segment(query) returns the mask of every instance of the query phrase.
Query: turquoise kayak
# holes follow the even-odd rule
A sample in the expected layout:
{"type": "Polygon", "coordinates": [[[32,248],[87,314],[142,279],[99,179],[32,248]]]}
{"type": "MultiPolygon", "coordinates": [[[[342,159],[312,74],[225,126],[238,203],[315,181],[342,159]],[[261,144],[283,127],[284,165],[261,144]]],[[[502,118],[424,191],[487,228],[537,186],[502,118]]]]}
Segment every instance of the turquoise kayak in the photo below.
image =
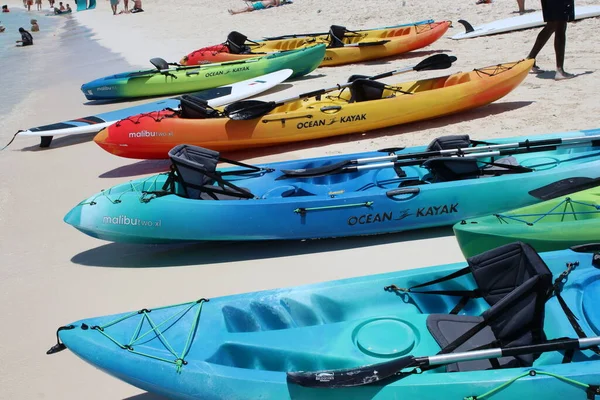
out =
{"type": "Polygon", "coordinates": [[[143,390],[175,399],[407,399],[424,400],[485,398],[493,392],[492,400],[537,399],[553,400],[586,399],[586,391],[594,392],[600,383],[600,359],[595,353],[600,335],[600,272],[591,254],[568,250],[541,254],[541,258],[527,244],[513,243],[470,258],[467,263],[454,264],[208,299],[201,295],[187,303],[158,308],[151,301],[145,309],[114,315],[84,319],[58,328],[58,342],[48,354],[68,349],[96,368],[143,390]],[[564,283],[552,288],[557,277],[566,278],[564,283]],[[577,319],[573,326],[566,315],[577,319]],[[398,375],[398,366],[403,366],[403,374],[398,375]]]}
{"type": "Polygon", "coordinates": [[[529,191],[572,177],[597,178],[600,170],[600,129],[543,135],[489,140],[486,145],[470,141],[467,136],[439,138],[427,146],[290,161],[254,166],[245,165],[227,169],[215,169],[220,154],[209,150],[187,146],[179,146],[170,151],[175,172],[146,177],[121,184],[93,195],[76,206],[65,216],[64,221],[90,236],[109,241],[149,243],[219,240],[307,239],[379,234],[450,225],[465,219],[503,211],[539,202],[529,191]]]}

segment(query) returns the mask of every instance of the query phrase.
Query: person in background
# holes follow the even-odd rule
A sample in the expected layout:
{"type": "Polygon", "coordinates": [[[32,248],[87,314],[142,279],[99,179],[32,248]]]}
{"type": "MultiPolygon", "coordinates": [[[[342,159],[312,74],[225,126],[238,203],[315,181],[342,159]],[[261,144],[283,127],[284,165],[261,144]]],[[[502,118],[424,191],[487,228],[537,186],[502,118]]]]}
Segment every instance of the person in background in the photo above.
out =
{"type": "Polygon", "coordinates": [[[229,8],[228,11],[232,16],[233,15],[246,12],[250,12],[256,10],[260,10],[268,8],[280,6],[281,4],[281,0],[264,0],[262,1],[255,1],[253,2],[245,1],[247,7],[240,9],[234,10],[229,8]]]}
{"type": "Polygon", "coordinates": [[[32,4],[33,6],[33,0],[27,0],[26,2],[27,6],[27,10],[30,11],[31,9],[32,4]]]}
{"type": "Polygon", "coordinates": [[[16,41],[16,43],[21,43],[21,46],[26,46],[33,45],[33,38],[30,32],[26,31],[24,28],[20,27],[19,30],[20,35],[21,33],[21,40],[16,41]]]}
{"type": "Polygon", "coordinates": [[[113,12],[113,15],[116,15],[117,13],[117,8],[119,1],[120,0],[110,0],[111,8],[113,12]]]}
{"type": "Polygon", "coordinates": [[[35,0],[36,8],[37,11],[41,11],[42,9],[42,0],[35,0]]]}
{"type": "Polygon", "coordinates": [[[59,11],[65,11],[65,8],[62,2],[59,2],[59,11]]]}
{"type": "Polygon", "coordinates": [[[49,0],[49,4],[51,8],[54,8],[55,0],[49,0]]]}
{"type": "Polygon", "coordinates": [[[124,12],[127,13],[129,12],[128,3],[129,0],[123,0],[123,2],[124,12]]]}
{"type": "Polygon", "coordinates": [[[31,19],[30,24],[31,22],[31,28],[30,28],[32,32],[39,32],[40,28],[38,24],[36,19],[31,19]]]}
{"type": "MultiPolygon", "coordinates": [[[[556,59],[556,69],[555,80],[571,79],[574,75],[565,72],[563,68],[566,44],[566,35],[567,23],[574,20],[574,0],[541,0],[543,18],[546,23],[546,25],[540,32],[528,57],[535,59],[541,50],[554,33],[554,44],[556,59]]],[[[544,72],[535,63],[531,71],[536,73],[540,73],[544,72]]]]}
{"type": "Polygon", "coordinates": [[[3,13],[7,13],[10,12],[7,5],[3,5],[2,7],[2,11],[3,13]]]}
{"type": "Polygon", "coordinates": [[[72,12],[72,10],[69,4],[67,4],[66,8],[66,12],[68,13],[72,12]]]}
{"type": "Polygon", "coordinates": [[[131,13],[136,13],[145,11],[142,8],[142,0],[134,0],[134,6],[132,10],[131,9],[131,13]]]}
{"type": "Polygon", "coordinates": [[[517,0],[518,8],[519,10],[519,14],[524,14],[525,12],[525,0],[517,0]]]}

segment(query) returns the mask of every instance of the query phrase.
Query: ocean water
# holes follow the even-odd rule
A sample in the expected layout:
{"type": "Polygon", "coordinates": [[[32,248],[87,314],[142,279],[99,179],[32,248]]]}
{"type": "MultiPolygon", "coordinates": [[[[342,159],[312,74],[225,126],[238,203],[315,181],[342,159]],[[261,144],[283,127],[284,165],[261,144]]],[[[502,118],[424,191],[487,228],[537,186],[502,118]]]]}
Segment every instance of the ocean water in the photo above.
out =
{"type": "Polygon", "coordinates": [[[47,3],[44,11],[32,11],[28,12],[22,8],[11,8],[9,13],[0,13],[0,24],[7,28],[0,36],[0,118],[6,115],[40,83],[40,71],[43,67],[44,56],[57,48],[59,44],[54,42],[53,38],[60,26],[65,22],[63,17],[49,17],[44,15],[50,12],[47,3]],[[15,41],[22,39],[18,30],[20,26],[30,31],[30,19],[37,19],[40,28],[40,32],[32,32],[34,45],[22,48],[15,46],[15,41]]]}

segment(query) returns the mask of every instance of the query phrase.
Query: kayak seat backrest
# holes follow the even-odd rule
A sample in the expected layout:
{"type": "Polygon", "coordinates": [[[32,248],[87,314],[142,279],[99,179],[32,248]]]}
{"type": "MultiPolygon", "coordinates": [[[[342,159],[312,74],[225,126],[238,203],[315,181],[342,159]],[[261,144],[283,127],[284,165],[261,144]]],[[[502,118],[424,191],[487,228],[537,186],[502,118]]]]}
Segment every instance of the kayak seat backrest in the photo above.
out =
{"type": "Polygon", "coordinates": [[[458,81],[458,84],[466,83],[470,81],[471,81],[471,74],[469,73],[463,73],[460,77],[458,81]]]}
{"type": "Polygon", "coordinates": [[[218,116],[218,112],[208,106],[208,102],[206,100],[190,95],[184,95],[180,97],[180,106],[181,110],[180,117],[190,119],[204,119],[218,116]]]}
{"type": "Polygon", "coordinates": [[[350,103],[377,100],[382,99],[383,93],[386,88],[386,84],[377,81],[366,79],[355,79],[350,86],[350,92],[351,96],[349,101],[350,103]]]}
{"type": "Polygon", "coordinates": [[[488,304],[492,306],[533,276],[544,276],[544,279],[552,279],[552,274],[545,263],[530,245],[520,242],[515,242],[485,252],[467,259],[469,267],[481,294],[488,304]]]}
{"type": "Polygon", "coordinates": [[[252,52],[249,46],[245,44],[248,37],[236,31],[233,31],[228,34],[226,44],[229,49],[229,52],[233,54],[246,54],[252,52]]]}
{"type": "Polygon", "coordinates": [[[469,135],[450,135],[446,136],[443,136],[435,139],[427,146],[426,150],[427,152],[434,151],[464,148],[470,147],[471,143],[469,135]]]}
{"type": "MultiPolygon", "coordinates": [[[[497,248],[468,259],[469,266],[485,300],[492,306],[478,317],[449,314],[432,314],[428,316],[427,325],[429,331],[442,349],[441,354],[474,350],[475,348],[518,346],[539,343],[546,339],[543,331],[545,304],[551,292],[552,284],[552,274],[544,262],[529,245],[519,242],[497,248]]],[[[494,368],[523,367],[531,366],[535,358],[532,354],[523,356],[499,358],[498,362],[487,360],[474,361],[452,364],[447,367],[447,372],[479,370],[494,368]]]]}
{"type": "Polygon", "coordinates": [[[184,197],[192,199],[210,199],[217,200],[246,199],[254,197],[247,189],[240,188],[224,180],[216,169],[216,166],[219,160],[219,153],[215,151],[196,146],[182,144],[170,149],[169,154],[172,164],[173,177],[182,188],[184,193],[184,197]]]}
{"type": "Polygon", "coordinates": [[[446,182],[476,178],[481,176],[481,170],[475,158],[443,157],[427,159],[422,165],[425,168],[430,172],[431,176],[427,180],[434,183],[446,182]]]}
{"type": "Polygon", "coordinates": [[[347,31],[345,27],[336,25],[331,25],[329,33],[329,41],[328,48],[337,48],[344,47],[343,39],[347,31]]]}

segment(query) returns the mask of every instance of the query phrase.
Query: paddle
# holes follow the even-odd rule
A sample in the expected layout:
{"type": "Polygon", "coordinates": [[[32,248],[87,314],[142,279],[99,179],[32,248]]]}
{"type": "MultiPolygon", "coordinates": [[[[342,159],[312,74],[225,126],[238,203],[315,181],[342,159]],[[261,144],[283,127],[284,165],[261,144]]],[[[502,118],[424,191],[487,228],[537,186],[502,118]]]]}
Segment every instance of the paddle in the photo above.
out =
{"type": "MultiPolygon", "coordinates": [[[[552,146],[592,142],[592,145],[600,144],[600,135],[593,135],[589,136],[585,136],[561,139],[562,138],[553,139],[527,140],[520,142],[472,147],[460,149],[450,149],[410,153],[350,160],[344,160],[337,163],[309,169],[285,170],[281,170],[287,177],[305,178],[314,177],[343,172],[351,172],[344,169],[348,166],[379,161],[394,161],[406,159],[425,159],[435,157],[458,155],[465,155],[470,153],[503,149],[529,149],[533,147],[540,151],[553,150],[552,146]]],[[[503,150],[500,155],[505,155],[516,154],[509,150],[503,150]]]]}
{"type": "Polygon", "coordinates": [[[418,369],[433,366],[441,366],[459,362],[506,357],[511,357],[528,354],[575,349],[586,349],[600,344],[600,337],[591,337],[576,339],[567,339],[544,343],[531,345],[488,349],[423,357],[409,356],[377,364],[353,368],[334,370],[327,370],[312,372],[287,372],[287,382],[307,387],[326,388],[336,388],[360,386],[388,379],[400,375],[401,370],[408,368],[415,368],[411,373],[417,372],[418,369]]]}
{"type": "MultiPolygon", "coordinates": [[[[353,82],[350,82],[328,88],[320,89],[295,96],[284,100],[267,102],[255,100],[238,101],[227,106],[224,110],[224,114],[229,118],[233,120],[248,120],[257,118],[271,111],[277,107],[289,102],[298,100],[309,97],[321,95],[325,93],[344,88],[350,86],[353,82]]],[[[395,75],[412,71],[419,71],[445,69],[449,68],[456,59],[456,57],[445,54],[436,54],[423,60],[415,66],[396,70],[369,77],[370,80],[376,80],[395,75]]]]}
{"type": "Polygon", "coordinates": [[[573,177],[560,180],[539,188],[527,192],[532,196],[544,201],[567,195],[573,193],[596,187],[600,185],[600,178],[578,177],[573,177]]]}

